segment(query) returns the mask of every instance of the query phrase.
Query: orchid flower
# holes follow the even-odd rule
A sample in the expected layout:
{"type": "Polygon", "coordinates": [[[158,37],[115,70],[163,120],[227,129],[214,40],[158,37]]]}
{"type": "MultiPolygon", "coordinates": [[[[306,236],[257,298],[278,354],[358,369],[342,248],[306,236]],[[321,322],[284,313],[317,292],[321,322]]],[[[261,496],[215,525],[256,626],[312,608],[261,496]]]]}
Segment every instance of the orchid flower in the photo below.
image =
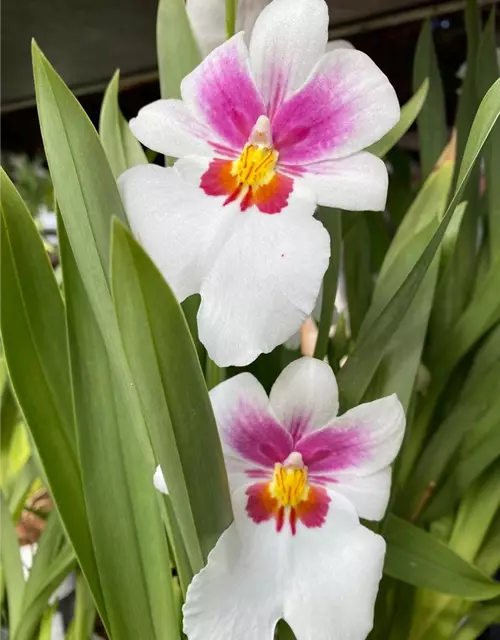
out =
{"type": "Polygon", "coordinates": [[[328,14],[324,0],[273,0],[258,17],[247,49],[241,32],[213,51],[181,84],[182,100],[160,100],[144,107],[130,123],[131,130],[142,143],[158,152],[180,158],[172,168],[143,165],[131,168],[120,177],[120,188],[131,228],[164,275],[180,301],[197,292],[202,296],[198,316],[199,337],[212,359],[221,366],[244,365],[288,339],[312,311],[329,258],[329,235],[313,215],[317,204],[353,210],[384,209],[387,190],[387,171],[383,161],[362,150],[390,130],[399,118],[398,99],[387,78],[364,53],[351,49],[336,49],[323,55],[327,40],[328,14]]]}
{"type": "MultiPolygon", "coordinates": [[[[226,4],[225,0],[186,0],[186,9],[193,32],[202,54],[205,56],[215,48],[223,43],[226,38],[226,31],[225,18],[226,4]]],[[[259,13],[267,5],[269,0],[238,0],[236,10],[236,30],[245,32],[247,42],[259,13]]]]}
{"type": "MultiPolygon", "coordinates": [[[[190,640],[272,640],[276,623],[282,618],[290,625],[298,640],[352,640],[365,638],[372,626],[374,605],[386,547],[383,538],[361,525],[358,519],[381,520],[388,504],[391,479],[390,465],[400,448],[405,424],[403,407],[395,395],[357,406],[338,417],[338,392],[334,374],[326,363],[312,358],[301,358],[286,367],[273,386],[269,399],[259,382],[250,373],[242,373],[218,385],[210,393],[222,443],[232,498],[234,521],[221,537],[209,556],[207,565],[193,580],[188,590],[184,610],[184,630],[190,640]]],[[[154,482],[160,490],[166,489],[158,470],[154,482]]]]}

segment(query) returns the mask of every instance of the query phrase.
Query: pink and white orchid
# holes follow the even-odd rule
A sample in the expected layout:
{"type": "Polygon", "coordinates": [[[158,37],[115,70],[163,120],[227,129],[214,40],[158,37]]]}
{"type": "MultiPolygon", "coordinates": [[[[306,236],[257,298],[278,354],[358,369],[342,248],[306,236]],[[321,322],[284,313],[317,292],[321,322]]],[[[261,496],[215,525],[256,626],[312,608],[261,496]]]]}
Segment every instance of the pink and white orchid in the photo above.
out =
{"type": "Polygon", "coordinates": [[[398,99],[387,78],[363,52],[339,48],[324,54],[327,39],[328,13],[324,0],[275,0],[259,15],[247,49],[241,32],[213,51],[181,84],[182,100],[160,100],[143,108],[129,124],[136,137],[149,148],[179,159],[172,169],[143,165],[128,170],[120,179],[121,192],[131,227],[181,300],[196,292],[202,295],[198,318],[199,336],[214,361],[221,366],[247,364],[263,352],[268,352],[294,334],[313,308],[329,258],[329,236],[313,215],[317,204],[351,210],[384,209],[387,190],[387,172],[383,161],[362,150],[385,134],[399,119],[398,99]]]}
{"type": "MultiPolygon", "coordinates": [[[[222,383],[211,391],[210,395],[220,434],[230,485],[235,521],[223,534],[209,556],[207,565],[191,582],[184,607],[184,630],[190,640],[272,640],[278,619],[285,619],[299,640],[359,640],[365,638],[372,626],[374,604],[382,571],[385,547],[383,538],[361,525],[358,519],[381,520],[389,499],[391,476],[390,465],[400,448],[405,425],[404,409],[395,395],[361,405],[338,417],[338,392],[334,374],[326,363],[310,358],[302,358],[289,365],[277,379],[268,398],[260,383],[251,374],[243,373],[222,383]]],[[[164,490],[159,470],[155,478],[156,487],[164,490]]]]}

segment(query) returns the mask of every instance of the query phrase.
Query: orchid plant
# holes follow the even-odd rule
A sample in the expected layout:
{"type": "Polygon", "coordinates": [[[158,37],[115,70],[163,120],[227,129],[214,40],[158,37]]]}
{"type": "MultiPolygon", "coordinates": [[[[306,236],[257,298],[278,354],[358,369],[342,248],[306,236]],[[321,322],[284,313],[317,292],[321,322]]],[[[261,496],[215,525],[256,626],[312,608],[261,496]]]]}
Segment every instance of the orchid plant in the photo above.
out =
{"type": "Polygon", "coordinates": [[[51,637],[182,640],[394,640],[473,639],[499,618],[500,586],[493,578],[500,565],[499,424],[500,328],[500,192],[496,176],[500,168],[500,90],[493,11],[484,26],[474,0],[467,4],[468,56],[456,123],[448,130],[439,69],[429,22],[423,26],[414,61],[414,96],[401,107],[390,81],[368,56],[344,41],[328,43],[328,10],[324,0],[225,1],[159,0],[157,35],[161,99],[142,108],[128,124],[118,106],[119,75],[114,76],[104,96],[98,134],[73,95],[34,42],[33,63],[39,120],[56,201],[58,243],[49,255],[31,214],[7,174],[2,173],[2,381],[1,567],[2,623],[13,640],[51,637]],[[42,530],[29,574],[23,572],[18,536],[34,513],[42,530]],[[63,582],[76,589],[74,618],[64,629],[58,603],[63,582]],[[419,162],[397,144],[415,121],[418,130],[419,162]],[[40,490],[54,501],[50,514],[33,506],[40,490]]]}

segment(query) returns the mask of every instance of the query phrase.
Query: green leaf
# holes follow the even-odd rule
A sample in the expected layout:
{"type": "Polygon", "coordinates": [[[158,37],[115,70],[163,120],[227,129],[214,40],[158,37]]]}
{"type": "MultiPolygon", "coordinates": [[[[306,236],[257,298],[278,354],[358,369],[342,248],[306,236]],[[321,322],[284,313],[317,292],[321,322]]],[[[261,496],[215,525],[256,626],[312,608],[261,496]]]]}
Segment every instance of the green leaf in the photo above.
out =
{"type": "Polygon", "coordinates": [[[364,215],[360,213],[343,212],[342,217],[343,245],[343,262],[346,290],[346,294],[349,312],[349,322],[351,337],[356,339],[370,304],[373,292],[373,277],[371,273],[371,251],[369,230],[364,215]]]}
{"type": "Polygon", "coordinates": [[[146,416],[155,453],[162,467],[174,509],[193,568],[197,572],[220,535],[230,523],[232,518],[226,474],[219,438],[206,387],[192,340],[181,309],[170,289],[147,255],[122,225],[116,223],[114,229],[113,256],[113,288],[118,317],[127,355],[146,416]]]}
{"type": "Polygon", "coordinates": [[[327,208],[320,208],[318,214],[318,218],[323,224],[329,233],[330,237],[330,256],[329,265],[323,279],[322,301],[318,335],[313,356],[322,360],[326,356],[335,303],[340,262],[342,234],[341,233],[341,216],[340,211],[327,208]]]}
{"type": "MultiPolygon", "coordinates": [[[[500,182],[498,178],[500,171],[500,124],[497,123],[491,133],[484,152],[486,180],[486,194],[488,205],[489,242],[491,255],[498,255],[500,251],[500,182]]],[[[500,74],[497,56],[495,25],[495,6],[493,6],[486,26],[481,39],[477,59],[476,78],[480,99],[486,93],[489,88],[498,78],[500,74]]]]}
{"type": "Polygon", "coordinates": [[[2,173],[2,211],[1,256],[2,298],[1,317],[2,339],[11,381],[42,463],[49,487],[81,566],[91,587],[102,618],[106,621],[106,616],[88,524],[79,465],[76,449],[64,312],[62,300],[54,275],[33,220],[8,178],[2,173]]]}
{"type": "Polygon", "coordinates": [[[500,604],[492,604],[488,605],[481,605],[469,612],[462,626],[458,630],[454,640],[477,640],[491,625],[500,623],[500,604]]]}
{"type": "Polygon", "coordinates": [[[500,466],[489,470],[480,478],[474,484],[470,485],[459,507],[450,539],[449,544],[451,548],[468,561],[473,562],[482,545],[488,530],[500,506],[500,493],[498,489],[500,485],[500,466]]]}
{"type": "Polygon", "coordinates": [[[386,346],[407,312],[434,257],[457,205],[464,187],[486,139],[500,114],[500,81],[497,81],[489,91],[480,106],[473,125],[460,171],[455,193],[439,226],[429,243],[397,292],[370,326],[370,330],[362,333],[353,352],[339,373],[338,381],[345,400],[349,406],[359,403],[383,356],[386,346]]]}
{"type": "Polygon", "coordinates": [[[496,583],[444,544],[425,531],[391,514],[386,522],[384,534],[387,544],[387,550],[384,568],[385,574],[414,586],[461,597],[467,600],[484,600],[494,598],[500,595],[500,584],[496,583]]]}
{"type": "Polygon", "coordinates": [[[93,637],[93,633],[96,619],[96,610],[91,595],[90,591],[83,575],[77,571],[75,594],[75,603],[74,614],[67,635],[67,640],[86,640],[93,637]]]}
{"type": "Polygon", "coordinates": [[[160,88],[162,98],[180,98],[180,84],[183,78],[193,70],[201,62],[201,56],[192,31],[186,11],[184,0],[160,0],[158,5],[157,28],[157,48],[160,88]]]}
{"type": "Polygon", "coordinates": [[[59,234],[67,312],[67,322],[80,460],[89,521],[109,622],[109,636],[125,639],[164,637],[178,638],[178,627],[175,615],[168,548],[152,482],[154,463],[146,440],[142,438],[144,427],[142,415],[130,392],[130,385],[125,378],[119,351],[108,350],[77,265],[64,227],[59,217],[59,234]]]}
{"type": "MultiPolygon", "coordinates": [[[[452,163],[444,163],[440,169],[429,177],[420,191],[402,222],[388,250],[376,285],[372,303],[363,323],[361,335],[369,331],[370,324],[395,294],[425,249],[439,225],[446,205],[453,172],[452,163]]],[[[437,279],[439,250],[431,265],[405,317],[391,338],[368,392],[368,398],[375,398],[395,393],[406,408],[409,404],[419,366],[437,279]]]]}
{"type": "Polygon", "coordinates": [[[108,285],[106,280],[109,274],[109,251],[111,235],[111,219],[114,214],[125,221],[125,215],[115,180],[96,131],[81,106],[34,42],[32,52],[37,105],[44,147],[57,198],[79,268],[83,276],[85,285],[99,318],[110,312],[111,302],[108,294],[108,305],[105,304],[108,285]]]}
{"type": "Polygon", "coordinates": [[[425,78],[418,89],[412,97],[401,109],[401,115],[397,124],[378,141],[365,150],[379,157],[384,157],[399,141],[415,121],[421,111],[427,97],[429,89],[429,79],[425,78]]]}
{"type": "Polygon", "coordinates": [[[32,640],[38,625],[47,607],[50,596],[75,566],[76,561],[73,549],[67,544],[61,523],[58,514],[54,511],[49,516],[42,534],[25,589],[22,605],[22,616],[18,626],[13,629],[12,640],[32,640]]]}
{"type": "MultiPolygon", "coordinates": [[[[468,389],[464,389],[454,409],[438,428],[419,459],[417,465],[413,470],[409,481],[398,501],[398,514],[409,517],[416,518],[422,511],[450,462],[467,433],[473,429],[494,424],[497,419],[500,403],[496,391],[500,374],[500,362],[496,362],[478,384],[468,389]]],[[[439,514],[434,513],[434,517],[439,514]]]]}
{"type": "Polygon", "coordinates": [[[427,98],[418,118],[418,130],[422,178],[426,179],[433,169],[447,143],[448,139],[443,88],[432,36],[431,24],[428,19],[424,24],[418,40],[414,59],[413,82],[413,89],[415,93],[427,78],[429,85],[427,98]]]}
{"type": "MultiPolygon", "coordinates": [[[[12,387],[6,373],[6,381],[1,393],[0,426],[1,424],[0,437],[0,488],[4,491],[11,474],[11,461],[10,456],[12,443],[15,433],[16,427],[19,421],[19,411],[12,387]]],[[[6,371],[6,364],[5,359],[2,354],[1,362],[6,371]]]]}
{"type": "Polygon", "coordinates": [[[9,510],[13,515],[15,522],[20,516],[27,497],[32,486],[38,475],[36,465],[32,457],[30,457],[23,466],[21,470],[17,475],[9,495],[9,510]]]}
{"type": "Polygon", "coordinates": [[[117,178],[130,167],[148,163],[146,156],[139,142],[133,135],[119,107],[118,98],[120,75],[117,69],[105,92],[101,109],[99,127],[101,142],[114,175],[117,178]]]}
{"type": "Polygon", "coordinates": [[[17,537],[13,521],[12,520],[5,497],[0,493],[0,500],[1,516],[0,525],[1,539],[2,543],[0,548],[1,554],[2,570],[6,587],[8,599],[8,603],[9,625],[10,629],[15,629],[21,619],[22,611],[22,602],[25,586],[22,565],[17,537]]]}

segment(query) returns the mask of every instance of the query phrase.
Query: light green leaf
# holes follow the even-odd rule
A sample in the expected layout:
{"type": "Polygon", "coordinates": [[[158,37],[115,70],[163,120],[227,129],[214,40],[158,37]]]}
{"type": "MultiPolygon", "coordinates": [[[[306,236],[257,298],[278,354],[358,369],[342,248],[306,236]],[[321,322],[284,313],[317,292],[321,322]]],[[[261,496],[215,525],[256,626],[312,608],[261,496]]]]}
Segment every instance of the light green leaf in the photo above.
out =
{"type": "Polygon", "coordinates": [[[414,59],[413,82],[413,89],[415,93],[427,78],[429,85],[428,94],[417,121],[418,125],[419,142],[422,178],[426,179],[433,169],[447,143],[448,139],[443,88],[432,36],[431,24],[428,19],[424,24],[418,40],[414,59]]]}
{"type": "Polygon", "coordinates": [[[186,10],[184,0],[160,0],[158,5],[157,28],[157,48],[160,88],[162,98],[180,98],[180,84],[183,78],[193,70],[201,62],[201,56],[193,34],[186,10]]]}
{"type": "Polygon", "coordinates": [[[37,448],[51,492],[83,570],[91,586],[103,620],[106,616],[87,519],[78,459],[76,450],[63,302],[53,272],[32,218],[9,180],[2,173],[2,218],[1,249],[2,304],[1,311],[2,339],[12,384],[34,442],[37,448]]]}
{"type": "Polygon", "coordinates": [[[67,312],[67,321],[80,460],[89,521],[109,622],[109,635],[125,640],[138,638],[179,637],[174,607],[168,548],[152,481],[154,466],[150,450],[141,436],[144,423],[125,380],[118,353],[108,350],[81,277],[64,226],[59,218],[59,234],[67,312]]]}
{"type": "Polygon", "coordinates": [[[491,625],[500,623],[500,604],[492,604],[488,605],[481,605],[469,612],[463,625],[458,630],[454,640],[477,640],[491,625]]]}
{"type": "Polygon", "coordinates": [[[93,637],[93,633],[95,625],[96,615],[96,610],[91,595],[90,591],[83,575],[77,571],[76,581],[74,614],[67,635],[67,640],[86,640],[93,637]]]}
{"type": "Polygon", "coordinates": [[[220,442],[206,387],[192,340],[181,309],[170,289],[147,255],[122,225],[116,223],[114,229],[113,256],[113,288],[119,323],[132,372],[146,416],[155,453],[162,467],[174,509],[194,571],[198,571],[220,535],[231,522],[231,511],[227,481],[220,442]]]}
{"type": "Polygon", "coordinates": [[[49,516],[42,534],[25,589],[22,605],[22,616],[18,626],[14,628],[12,636],[14,640],[32,640],[38,625],[48,605],[49,598],[63,580],[76,565],[76,561],[73,549],[66,541],[61,523],[58,514],[54,511],[49,516]]]}
{"type": "Polygon", "coordinates": [[[118,99],[120,75],[117,69],[105,92],[101,109],[99,127],[101,142],[114,175],[117,178],[130,167],[142,164],[147,164],[147,158],[139,142],[133,135],[119,107],[118,99]]]}
{"type": "Polygon", "coordinates": [[[407,522],[392,515],[387,519],[384,534],[387,544],[387,550],[384,568],[385,574],[414,586],[461,597],[467,600],[484,600],[494,598],[500,595],[500,584],[496,583],[476,568],[430,534],[407,522]]]}
{"type": "Polygon", "coordinates": [[[386,346],[407,312],[434,257],[461,196],[464,187],[486,139],[500,114],[500,81],[497,81],[489,91],[480,106],[473,125],[460,171],[455,193],[439,226],[431,240],[400,288],[370,326],[370,330],[365,332],[360,337],[353,352],[339,373],[338,381],[345,400],[350,407],[360,401],[384,354],[386,346]]]}
{"type": "Polygon", "coordinates": [[[429,79],[425,78],[418,89],[412,97],[401,109],[401,114],[400,119],[396,125],[378,141],[365,150],[379,157],[384,157],[399,141],[408,130],[416,119],[421,111],[427,97],[429,89],[429,79]]]}
{"type": "MultiPolygon", "coordinates": [[[[498,177],[500,173],[500,124],[497,123],[491,133],[484,152],[486,180],[486,194],[488,206],[489,240],[490,252],[492,257],[500,253],[500,181],[498,177]]],[[[476,78],[480,99],[486,93],[489,88],[498,78],[500,74],[497,56],[495,25],[495,6],[493,5],[489,18],[481,39],[477,59],[476,78]]]]}
{"type": "MultiPolygon", "coordinates": [[[[480,382],[469,389],[464,389],[459,400],[454,409],[438,428],[420,457],[416,466],[412,471],[409,481],[398,501],[398,514],[414,518],[420,514],[434,491],[447,467],[467,433],[473,429],[486,427],[494,424],[497,419],[500,408],[500,400],[495,392],[500,374],[500,362],[496,362],[480,382]]],[[[439,514],[433,513],[434,517],[439,514]]]]}
{"type": "Polygon", "coordinates": [[[330,258],[329,265],[323,279],[322,299],[321,312],[318,330],[318,334],[314,353],[314,357],[323,360],[327,353],[329,334],[335,306],[335,300],[337,289],[341,250],[342,235],[341,230],[341,215],[339,210],[320,207],[317,217],[323,224],[327,230],[330,236],[330,258]]]}
{"type": "MultiPolygon", "coordinates": [[[[446,205],[453,172],[452,163],[444,163],[440,169],[429,177],[420,191],[402,222],[386,255],[375,289],[373,300],[362,328],[362,334],[369,331],[370,324],[395,294],[425,249],[439,225],[446,205]]],[[[439,249],[405,317],[391,338],[366,397],[375,398],[396,393],[403,406],[408,407],[420,361],[437,278],[439,249]]]]}
{"type": "Polygon", "coordinates": [[[25,586],[22,565],[17,537],[14,524],[5,497],[0,493],[1,520],[0,521],[1,543],[0,551],[3,576],[5,583],[8,599],[9,626],[13,631],[20,622],[22,613],[22,603],[25,586]]]}

